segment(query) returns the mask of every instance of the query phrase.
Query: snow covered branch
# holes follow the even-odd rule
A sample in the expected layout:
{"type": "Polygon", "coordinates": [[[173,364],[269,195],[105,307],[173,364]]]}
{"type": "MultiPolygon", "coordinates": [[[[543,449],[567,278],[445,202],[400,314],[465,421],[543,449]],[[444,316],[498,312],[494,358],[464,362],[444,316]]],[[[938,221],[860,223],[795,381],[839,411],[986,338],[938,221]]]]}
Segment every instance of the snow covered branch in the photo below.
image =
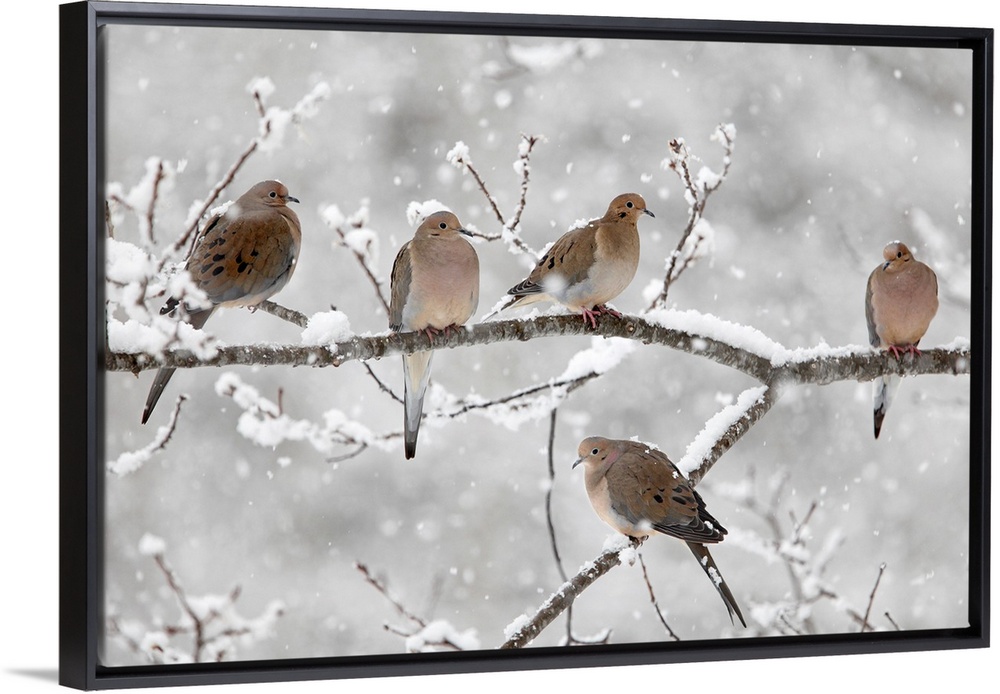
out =
{"type": "Polygon", "coordinates": [[[164,577],[181,613],[176,624],[156,624],[151,627],[135,621],[124,621],[112,614],[108,619],[108,631],[131,650],[142,654],[152,663],[180,663],[221,661],[232,655],[239,644],[248,645],[272,635],[274,625],[286,610],[280,601],[272,601],[260,616],[248,620],[236,612],[235,605],[241,594],[241,588],[237,585],[224,595],[193,596],[188,594],[175,571],[166,560],[166,546],[163,540],[147,533],[139,541],[139,553],[151,557],[164,577]],[[184,637],[190,640],[190,653],[176,644],[177,637],[184,637]]]}
{"type": "Polygon", "coordinates": [[[923,350],[919,356],[899,360],[865,346],[830,347],[825,345],[793,351],[773,342],[754,329],[732,324],[707,314],[666,312],[662,315],[604,317],[595,332],[575,315],[547,315],[525,320],[493,321],[430,337],[421,332],[397,333],[386,332],[367,336],[354,336],[324,345],[261,345],[217,346],[212,356],[199,356],[188,349],[166,350],[159,354],[135,350],[109,336],[109,349],[104,360],[107,371],[139,372],[163,366],[182,368],[243,365],[337,367],[351,361],[366,361],[431,349],[443,349],[575,335],[598,335],[606,338],[619,337],[650,345],[660,345],[704,358],[744,373],[764,384],[791,383],[827,384],[844,380],[869,381],[883,374],[910,376],[930,374],[969,374],[972,367],[969,343],[960,339],[947,346],[923,350]]]}
{"type": "Polygon", "coordinates": [[[620,535],[613,536],[613,540],[596,559],[584,565],[577,574],[563,584],[538,608],[533,616],[523,615],[512,622],[505,630],[506,640],[498,647],[502,649],[512,649],[526,646],[557,617],[570,607],[578,596],[598,579],[623,562],[632,560],[627,554],[635,551],[638,546],[638,541],[620,535]]]}
{"type": "Polygon", "coordinates": [[[134,451],[125,451],[112,461],[108,461],[106,466],[108,471],[119,476],[123,476],[139,469],[158,452],[164,450],[167,444],[175,431],[182,404],[188,397],[182,394],[177,397],[173,411],[167,424],[158,428],[154,440],[142,448],[134,451]]]}

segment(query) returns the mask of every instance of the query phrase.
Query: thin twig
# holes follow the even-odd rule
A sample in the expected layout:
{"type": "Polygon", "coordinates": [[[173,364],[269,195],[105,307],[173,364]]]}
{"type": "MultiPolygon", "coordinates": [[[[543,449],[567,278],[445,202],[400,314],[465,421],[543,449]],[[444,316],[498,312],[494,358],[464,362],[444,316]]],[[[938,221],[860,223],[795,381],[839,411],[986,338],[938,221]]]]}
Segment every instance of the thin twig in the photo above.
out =
{"type": "Polygon", "coordinates": [[[682,266],[678,267],[678,259],[682,258],[685,245],[704,215],[705,207],[709,198],[721,185],[728,174],[732,163],[733,141],[730,128],[724,125],[719,125],[714,133],[722,139],[725,152],[722,172],[713,183],[709,182],[700,187],[692,177],[689,164],[691,156],[690,151],[682,139],[676,138],[670,141],[668,145],[670,152],[669,168],[677,173],[683,184],[690,203],[688,221],[675,249],[671,254],[660,293],[650,304],[647,310],[665,306],[668,293],[671,286],[694,262],[697,255],[697,243],[688,256],[683,258],[682,266]]]}
{"type": "Polygon", "coordinates": [[[424,619],[411,612],[400,602],[390,594],[387,587],[378,579],[373,575],[366,565],[359,562],[355,562],[354,566],[364,577],[367,583],[373,586],[393,607],[401,616],[417,624],[422,627],[426,627],[427,623],[424,619]]]}
{"type": "Polygon", "coordinates": [[[400,404],[404,404],[404,400],[399,396],[377,376],[371,366],[365,362],[362,362],[362,365],[369,375],[376,383],[381,391],[387,394],[395,401],[400,404]]]}
{"type": "MultiPolygon", "coordinates": [[[[410,611],[395,598],[389,594],[387,587],[380,581],[372,575],[367,566],[359,562],[355,562],[355,568],[362,573],[366,581],[382,594],[401,616],[415,623],[422,629],[426,628],[429,624],[426,620],[410,611]]],[[[462,646],[446,636],[434,642],[433,645],[456,651],[464,650],[462,646]]],[[[389,632],[405,638],[413,637],[414,633],[408,632],[401,628],[385,624],[382,627],[389,632]]]]}
{"type": "MultiPolygon", "coordinates": [[[[332,228],[340,239],[341,245],[349,249],[371,285],[374,288],[376,297],[383,308],[387,317],[390,313],[390,305],[383,292],[385,282],[376,276],[375,272],[370,266],[367,260],[366,256],[347,243],[347,235],[339,225],[332,228]]],[[[357,223],[354,228],[362,228],[361,224],[357,223]]]]}
{"type": "Polygon", "coordinates": [[[867,628],[871,628],[869,622],[869,618],[871,611],[880,582],[887,565],[883,562],[879,567],[878,576],[870,594],[868,603],[862,620],[861,630],[862,634],[867,628]]]}
{"type": "Polygon", "coordinates": [[[651,602],[655,612],[659,620],[666,630],[670,638],[675,641],[679,641],[680,639],[667,622],[662,612],[659,607],[657,599],[654,592],[642,554],[637,553],[646,586],[648,590],[651,602]]]}
{"type": "Polygon", "coordinates": [[[489,241],[504,240],[508,242],[519,251],[534,256],[538,255],[522,239],[517,230],[525,206],[530,176],[530,155],[535,145],[542,139],[538,136],[521,134],[522,144],[517,167],[521,174],[520,197],[511,220],[508,222],[499,208],[495,198],[490,192],[484,180],[470,159],[457,152],[462,143],[449,153],[449,160],[454,164],[470,174],[483,194],[503,230],[497,234],[487,234],[480,232],[472,232],[473,236],[489,241]]]}

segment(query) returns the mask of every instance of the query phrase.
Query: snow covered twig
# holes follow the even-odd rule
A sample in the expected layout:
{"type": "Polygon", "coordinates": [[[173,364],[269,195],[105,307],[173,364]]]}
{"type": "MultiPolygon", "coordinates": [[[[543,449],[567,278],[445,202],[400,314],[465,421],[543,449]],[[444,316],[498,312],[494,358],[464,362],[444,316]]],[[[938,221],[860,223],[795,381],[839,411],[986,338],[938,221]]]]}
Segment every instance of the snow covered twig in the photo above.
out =
{"type": "Polygon", "coordinates": [[[681,180],[689,207],[688,222],[675,249],[668,258],[662,288],[646,310],[665,307],[668,293],[671,286],[686,270],[711,251],[714,246],[712,229],[704,219],[704,212],[708,199],[722,184],[728,175],[731,164],[736,131],[733,124],[720,124],[713,134],[712,139],[720,142],[724,149],[723,170],[718,174],[705,167],[695,174],[691,171],[691,152],[682,138],[674,138],[669,144],[670,156],[664,162],[664,167],[674,171],[681,180]]]}
{"type": "Polygon", "coordinates": [[[176,624],[158,624],[151,628],[136,622],[125,622],[114,616],[108,618],[108,634],[116,637],[131,650],[141,654],[153,663],[179,663],[221,661],[234,654],[237,645],[248,646],[272,635],[274,625],[286,610],[280,601],[272,601],[260,616],[248,620],[236,612],[235,605],[241,594],[241,588],[237,585],[224,595],[191,596],[187,593],[175,571],[166,560],[166,546],[162,539],[147,533],[139,541],[139,553],[151,557],[163,575],[181,613],[176,624]],[[190,653],[176,644],[176,637],[186,637],[191,640],[190,653]]]}

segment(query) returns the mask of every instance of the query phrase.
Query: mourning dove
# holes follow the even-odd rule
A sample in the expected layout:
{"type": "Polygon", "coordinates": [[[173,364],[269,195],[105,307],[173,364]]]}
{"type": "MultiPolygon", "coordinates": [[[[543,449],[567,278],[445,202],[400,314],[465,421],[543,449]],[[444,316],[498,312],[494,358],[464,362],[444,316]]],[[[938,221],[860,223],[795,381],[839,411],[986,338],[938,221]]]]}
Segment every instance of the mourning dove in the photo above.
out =
{"type": "MultiPolygon", "coordinates": [[[[897,241],[887,244],[883,250],[884,262],[874,269],[868,279],[865,306],[869,338],[872,347],[889,351],[898,359],[906,352],[919,355],[918,344],[925,333],[938,308],[938,291],[936,275],[930,267],[915,259],[905,244],[897,241]]],[[[874,436],[878,438],[884,417],[899,383],[897,375],[884,375],[875,379],[873,386],[874,436]]]]}
{"type": "MultiPolygon", "coordinates": [[[[474,248],[462,235],[471,236],[452,212],[442,211],[430,215],[418,227],[413,238],[401,247],[395,259],[391,277],[390,328],[394,331],[424,331],[429,336],[462,325],[474,314],[478,306],[479,284],[479,260],[474,248]]],[[[405,458],[410,459],[414,457],[424,395],[429,381],[432,351],[422,351],[403,356],[404,386],[404,436],[405,458]]]]}
{"type": "Polygon", "coordinates": [[[735,613],[745,628],[746,624],[734,597],[705,545],[722,541],[728,532],[706,509],[703,500],[664,453],[643,443],[629,440],[613,440],[593,435],[580,443],[574,468],[582,462],[585,466],[585,485],[591,502],[598,516],[616,531],[642,541],[654,531],[684,540],[722,597],[732,621],[735,613]]]}
{"type": "MultiPolygon", "coordinates": [[[[207,308],[186,307],[187,322],[197,329],[201,329],[217,307],[255,306],[283,288],[293,274],[301,243],[300,221],[294,211],[287,207],[288,202],[299,202],[280,181],[268,180],[257,183],[220,214],[215,215],[208,221],[184,267],[192,280],[206,295],[211,305],[207,308]]],[[[142,423],[146,423],[164,388],[174,372],[174,368],[162,368],[157,371],[142,414],[142,423]]],[[[175,311],[180,301],[172,296],[159,312],[164,315],[175,311]]]]}
{"type": "Polygon", "coordinates": [[[607,313],[620,317],[620,313],[607,307],[606,303],[619,295],[631,282],[638,266],[640,246],[637,222],[642,213],[654,217],[640,194],[628,193],[615,197],[604,216],[565,233],[543,255],[527,278],[506,292],[514,298],[495,312],[540,301],[555,301],[582,315],[585,322],[596,328],[598,314],[607,313]]]}

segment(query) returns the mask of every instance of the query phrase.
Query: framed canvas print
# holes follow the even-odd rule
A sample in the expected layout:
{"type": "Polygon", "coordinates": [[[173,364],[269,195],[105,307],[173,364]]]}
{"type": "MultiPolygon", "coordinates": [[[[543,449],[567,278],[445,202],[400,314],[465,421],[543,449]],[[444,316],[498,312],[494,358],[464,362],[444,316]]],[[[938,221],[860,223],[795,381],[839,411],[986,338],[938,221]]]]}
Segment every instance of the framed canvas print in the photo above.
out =
{"type": "Polygon", "coordinates": [[[992,30],[77,1],[61,6],[61,682],[82,689],[490,671],[984,647],[988,644],[989,415],[992,140],[992,30]]]}

